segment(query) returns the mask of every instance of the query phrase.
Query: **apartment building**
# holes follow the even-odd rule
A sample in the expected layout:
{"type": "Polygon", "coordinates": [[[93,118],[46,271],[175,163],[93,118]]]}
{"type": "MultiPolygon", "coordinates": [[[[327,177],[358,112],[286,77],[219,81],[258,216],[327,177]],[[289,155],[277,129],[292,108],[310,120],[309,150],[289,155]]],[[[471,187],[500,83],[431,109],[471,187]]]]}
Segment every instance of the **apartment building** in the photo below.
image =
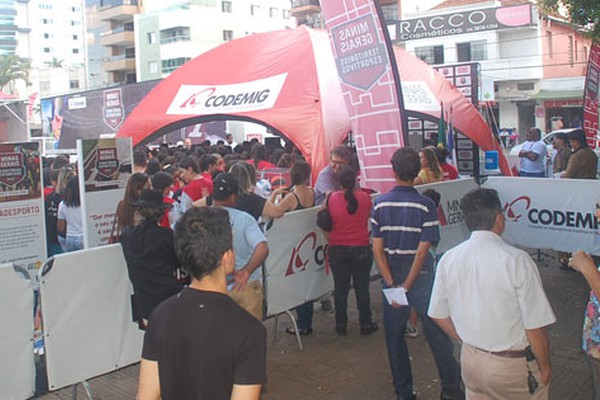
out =
{"type": "Polygon", "coordinates": [[[144,13],[136,15],[134,19],[136,58],[136,74],[139,81],[163,78],[189,60],[225,42],[251,34],[295,27],[295,21],[290,17],[289,2],[282,0],[225,0],[213,2],[194,0],[180,1],[146,0],[144,4],[144,13]]]}

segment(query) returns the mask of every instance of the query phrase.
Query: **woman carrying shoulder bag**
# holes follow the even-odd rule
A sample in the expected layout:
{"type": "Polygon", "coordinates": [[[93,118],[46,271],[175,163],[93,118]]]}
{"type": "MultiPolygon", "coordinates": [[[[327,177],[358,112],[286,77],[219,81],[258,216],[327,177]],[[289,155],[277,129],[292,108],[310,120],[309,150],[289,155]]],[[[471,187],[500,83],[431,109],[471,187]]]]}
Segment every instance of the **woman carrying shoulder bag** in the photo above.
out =
{"type": "Polygon", "coordinates": [[[328,206],[333,222],[333,227],[329,235],[328,256],[334,279],[335,324],[335,330],[339,336],[347,336],[347,301],[351,283],[354,288],[359,312],[360,335],[368,335],[378,330],[377,324],[373,322],[370,306],[370,274],[373,258],[369,237],[368,222],[372,205],[371,199],[368,193],[356,188],[356,172],[350,166],[342,166],[336,176],[343,190],[334,192],[330,195],[328,206]]]}

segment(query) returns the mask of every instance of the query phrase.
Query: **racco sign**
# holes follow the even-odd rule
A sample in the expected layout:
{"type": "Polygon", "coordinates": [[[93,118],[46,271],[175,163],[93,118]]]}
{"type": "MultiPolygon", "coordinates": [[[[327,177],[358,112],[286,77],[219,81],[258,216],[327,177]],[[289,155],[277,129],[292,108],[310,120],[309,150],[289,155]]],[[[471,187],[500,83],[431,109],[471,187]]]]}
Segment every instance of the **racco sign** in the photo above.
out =
{"type": "Polygon", "coordinates": [[[520,6],[491,8],[459,12],[398,21],[396,25],[396,41],[402,42],[410,40],[433,38],[437,37],[477,32],[534,25],[536,21],[532,16],[532,8],[530,4],[520,6]]]}

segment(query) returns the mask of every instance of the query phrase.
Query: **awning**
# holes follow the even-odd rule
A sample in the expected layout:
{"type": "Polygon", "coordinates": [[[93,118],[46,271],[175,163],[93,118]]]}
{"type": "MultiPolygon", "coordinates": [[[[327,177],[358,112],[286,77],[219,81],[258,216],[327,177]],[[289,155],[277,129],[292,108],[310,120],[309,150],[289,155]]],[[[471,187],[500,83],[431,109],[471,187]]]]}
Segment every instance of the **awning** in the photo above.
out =
{"type": "Polygon", "coordinates": [[[573,99],[583,99],[583,89],[576,89],[572,90],[541,90],[536,94],[531,97],[531,99],[540,100],[550,100],[573,99]]]}

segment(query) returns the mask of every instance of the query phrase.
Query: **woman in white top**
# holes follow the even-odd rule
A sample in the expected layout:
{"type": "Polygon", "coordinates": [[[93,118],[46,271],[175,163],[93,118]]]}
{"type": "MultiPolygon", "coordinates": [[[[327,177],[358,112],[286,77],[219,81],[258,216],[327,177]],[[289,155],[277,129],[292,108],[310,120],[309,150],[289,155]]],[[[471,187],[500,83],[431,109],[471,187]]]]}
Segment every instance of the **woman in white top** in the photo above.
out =
{"type": "Polygon", "coordinates": [[[64,195],[63,201],[59,204],[58,213],[57,229],[59,234],[66,237],[65,244],[62,251],[67,252],[83,249],[82,211],[81,213],[79,190],[78,176],[74,176],[69,179],[64,195]]]}

